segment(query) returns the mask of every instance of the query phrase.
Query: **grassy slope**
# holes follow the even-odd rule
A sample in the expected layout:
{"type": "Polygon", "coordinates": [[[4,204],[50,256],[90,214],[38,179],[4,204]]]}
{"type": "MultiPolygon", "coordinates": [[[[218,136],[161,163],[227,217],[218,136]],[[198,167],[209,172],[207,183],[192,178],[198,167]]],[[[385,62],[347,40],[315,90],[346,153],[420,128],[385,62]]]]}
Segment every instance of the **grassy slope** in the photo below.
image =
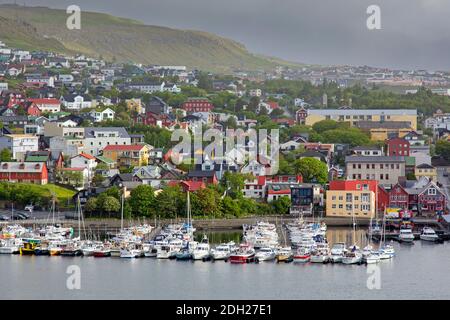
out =
{"type": "MultiPolygon", "coordinates": [[[[233,69],[256,70],[268,69],[280,64],[295,65],[279,60],[274,60],[249,53],[242,44],[206,32],[174,29],[163,27],[145,25],[137,21],[98,13],[86,12],[81,12],[81,30],[67,30],[66,25],[66,20],[68,16],[65,11],[38,7],[24,7],[5,5],[0,7],[0,17],[9,18],[19,24],[23,21],[36,28],[36,32],[41,38],[50,37],[56,42],[42,44],[44,47],[48,45],[59,50],[62,43],[66,50],[75,51],[97,57],[101,55],[106,59],[111,60],[115,57],[118,61],[129,62],[137,62],[147,64],[184,64],[189,67],[221,72],[226,72],[233,69]]],[[[22,34],[14,34],[10,42],[28,44],[31,40],[22,34]]],[[[0,27],[0,40],[7,35],[0,27]]],[[[34,46],[35,42],[30,43],[34,46]]]]}

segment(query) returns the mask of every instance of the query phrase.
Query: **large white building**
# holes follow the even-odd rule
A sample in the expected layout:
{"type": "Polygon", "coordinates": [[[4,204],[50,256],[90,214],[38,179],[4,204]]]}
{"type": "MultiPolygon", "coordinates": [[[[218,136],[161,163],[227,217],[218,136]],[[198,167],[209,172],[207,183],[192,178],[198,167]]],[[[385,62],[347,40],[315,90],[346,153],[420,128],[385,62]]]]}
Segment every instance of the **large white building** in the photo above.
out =
{"type": "Polygon", "coordinates": [[[84,129],[84,152],[89,154],[95,156],[99,155],[104,148],[109,145],[131,145],[131,138],[125,128],[121,127],[88,127],[84,129]]]}
{"type": "Polygon", "coordinates": [[[7,148],[11,151],[13,159],[18,160],[22,160],[25,158],[25,154],[30,151],[38,151],[38,142],[39,138],[37,136],[25,134],[9,134],[0,137],[0,150],[7,148]]]}

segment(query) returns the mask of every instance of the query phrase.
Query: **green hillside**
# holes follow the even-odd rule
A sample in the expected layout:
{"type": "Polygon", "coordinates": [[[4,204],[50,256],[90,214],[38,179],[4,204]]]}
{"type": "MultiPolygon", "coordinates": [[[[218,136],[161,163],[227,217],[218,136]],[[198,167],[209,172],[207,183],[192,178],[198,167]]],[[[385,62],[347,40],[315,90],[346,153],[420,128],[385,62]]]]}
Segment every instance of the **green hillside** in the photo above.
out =
{"type": "Polygon", "coordinates": [[[66,20],[68,16],[65,11],[39,7],[28,7],[12,5],[0,5],[0,36],[0,40],[4,40],[8,44],[28,49],[45,49],[63,52],[76,52],[95,57],[101,56],[107,60],[114,60],[124,62],[134,62],[146,64],[185,65],[189,67],[220,72],[226,72],[234,69],[253,70],[260,70],[272,68],[277,65],[290,63],[275,59],[267,58],[249,53],[243,45],[237,42],[205,32],[188,30],[179,30],[170,28],[146,25],[138,21],[115,17],[110,15],[90,12],[81,12],[81,30],[67,30],[66,25],[66,20]]]}

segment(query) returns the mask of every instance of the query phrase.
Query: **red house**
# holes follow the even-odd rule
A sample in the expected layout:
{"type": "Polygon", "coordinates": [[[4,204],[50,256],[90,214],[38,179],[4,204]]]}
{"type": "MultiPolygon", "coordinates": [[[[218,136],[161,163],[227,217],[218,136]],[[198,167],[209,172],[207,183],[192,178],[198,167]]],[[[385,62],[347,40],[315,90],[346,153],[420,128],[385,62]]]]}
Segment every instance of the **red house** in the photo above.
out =
{"type": "Polygon", "coordinates": [[[40,116],[42,112],[36,104],[32,102],[26,102],[25,104],[25,108],[28,115],[33,116],[40,116]]]}
{"type": "Polygon", "coordinates": [[[135,123],[153,126],[169,127],[173,125],[174,125],[174,121],[166,114],[156,114],[151,112],[147,112],[144,114],[139,114],[134,118],[135,123]]]}
{"type": "Polygon", "coordinates": [[[387,140],[388,154],[388,156],[409,156],[410,154],[410,143],[406,140],[402,138],[395,138],[387,140]]]}
{"type": "Polygon", "coordinates": [[[296,122],[299,124],[305,124],[306,119],[308,115],[308,113],[306,109],[303,107],[296,111],[296,122]]]}
{"type": "Polygon", "coordinates": [[[0,162],[0,181],[4,181],[11,182],[40,184],[42,185],[47,184],[48,180],[48,171],[45,162],[38,163],[34,162],[0,162]]]}
{"type": "Polygon", "coordinates": [[[214,106],[207,98],[188,98],[188,100],[181,105],[181,108],[187,112],[210,112],[213,110],[214,106]]]}
{"type": "Polygon", "coordinates": [[[409,193],[399,184],[395,184],[397,185],[393,186],[389,193],[389,207],[405,209],[409,209],[409,193]]]}
{"type": "Polygon", "coordinates": [[[202,182],[206,184],[206,185],[211,184],[218,184],[218,180],[214,170],[209,171],[195,170],[190,170],[187,176],[187,181],[200,182],[202,182]]]}

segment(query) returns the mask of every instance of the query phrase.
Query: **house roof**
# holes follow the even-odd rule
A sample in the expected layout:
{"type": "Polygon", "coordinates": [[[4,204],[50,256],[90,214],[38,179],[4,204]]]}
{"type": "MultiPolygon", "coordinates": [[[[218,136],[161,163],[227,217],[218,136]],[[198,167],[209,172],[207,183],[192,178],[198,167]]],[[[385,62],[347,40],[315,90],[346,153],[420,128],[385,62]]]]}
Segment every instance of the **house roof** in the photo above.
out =
{"type": "Polygon", "coordinates": [[[424,163],[421,164],[417,166],[416,167],[416,168],[423,169],[434,169],[434,167],[428,164],[424,163]]]}
{"type": "Polygon", "coordinates": [[[115,163],[115,161],[107,157],[101,156],[96,156],[96,160],[97,158],[98,160],[107,164],[111,164],[115,163]]]}
{"type": "Polygon", "coordinates": [[[212,171],[193,170],[192,170],[188,172],[188,177],[214,177],[215,175],[215,171],[212,170],[212,171]]]}
{"type": "Polygon", "coordinates": [[[45,166],[45,162],[35,163],[37,162],[0,162],[0,172],[25,172],[38,173],[42,172],[45,166]]]}
{"type": "Polygon", "coordinates": [[[138,151],[142,150],[145,146],[146,145],[108,145],[102,150],[105,151],[138,151]]]}
{"type": "Polygon", "coordinates": [[[85,134],[85,138],[95,138],[94,134],[96,133],[94,132],[118,132],[120,138],[128,138],[129,134],[128,133],[124,127],[86,127],[85,129],[84,127],[85,134]]]}
{"type": "Polygon", "coordinates": [[[405,157],[401,156],[346,156],[345,158],[345,162],[348,163],[356,162],[357,163],[361,162],[367,163],[365,162],[374,163],[386,163],[396,162],[400,163],[405,162],[405,157]]]}
{"type": "Polygon", "coordinates": [[[91,155],[85,153],[81,153],[78,155],[71,158],[74,158],[80,156],[85,158],[89,160],[91,160],[95,159],[95,157],[91,155]]]}

